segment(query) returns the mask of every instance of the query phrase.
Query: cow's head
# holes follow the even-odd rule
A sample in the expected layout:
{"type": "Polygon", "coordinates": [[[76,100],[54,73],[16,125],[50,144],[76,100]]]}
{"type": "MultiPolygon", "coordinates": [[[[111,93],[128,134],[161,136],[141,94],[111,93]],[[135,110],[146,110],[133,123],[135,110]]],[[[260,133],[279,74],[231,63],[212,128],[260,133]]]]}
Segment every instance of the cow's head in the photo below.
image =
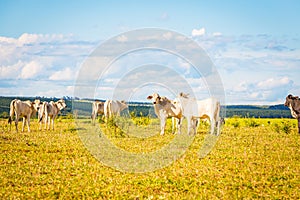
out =
{"type": "Polygon", "coordinates": [[[179,97],[188,98],[189,96],[189,94],[186,94],[182,92],[179,94],[179,97]]]}
{"type": "Polygon", "coordinates": [[[67,107],[67,106],[64,100],[62,99],[60,99],[60,100],[56,102],[56,104],[59,109],[60,110],[61,110],[67,107]]]}
{"type": "Polygon", "coordinates": [[[121,109],[123,110],[127,108],[128,108],[128,106],[125,100],[122,100],[121,103],[121,109]]]}
{"type": "Polygon", "coordinates": [[[161,100],[161,96],[160,98],[159,94],[155,93],[154,94],[147,97],[148,100],[153,100],[153,104],[159,104],[161,100]]]}
{"type": "Polygon", "coordinates": [[[41,107],[42,103],[39,99],[35,99],[33,103],[32,101],[32,105],[35,110],[38,111],[39,108],[41,107]]]}
{"type": "Polygon", "coordinates": [[[284,104],[284,105],[288,107],[291,106],[292,102],[295,100],[299,100],[299,97],[298,96],[294,96],[290,94],[286,97],[286,100],[284,104]]]}

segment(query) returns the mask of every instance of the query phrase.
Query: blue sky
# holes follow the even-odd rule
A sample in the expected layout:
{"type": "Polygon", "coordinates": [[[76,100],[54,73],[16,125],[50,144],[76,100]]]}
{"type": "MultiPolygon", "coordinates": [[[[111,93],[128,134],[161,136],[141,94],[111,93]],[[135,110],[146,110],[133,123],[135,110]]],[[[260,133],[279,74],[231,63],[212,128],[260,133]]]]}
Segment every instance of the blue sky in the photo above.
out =
{"type": "MultiPolygon", "coordinates": [[[[82,64],[88,56],[98,45],[114,36],[136,29],[151,27],[171,30],[182,34],[198,43],[207,53],[218,70],[225,89],[226,100],[227,104],[274,104],[283,102],[287,94],[292,93],[296,95],[300,95],[300,28],[298,24],[300,20],[300,2],[295,0],[231,1],[214,0],[210,1],[91,1],[25,0],[0,0],[0,95],[9,96],[73,96],[74,83],[82,64]]],[[[186,69],[186,63],[171,56],[153,55],[147,59],[159,57],[160,63],[171,63],[186,69]]],[[[130,63],[129,60],[138,56],[134,55],[118,63],[130,63]]],[[[114,77],[107,77],[114,83],[118,82],[118,78],[114,77]]],[[[100,93],[98,98],[107,98],[108,94],[100,93]]],[[[107,91],[112,89],[107,84],[107,91]]],[[[139,97],[135,100],[144,100],[139,97]]]]}

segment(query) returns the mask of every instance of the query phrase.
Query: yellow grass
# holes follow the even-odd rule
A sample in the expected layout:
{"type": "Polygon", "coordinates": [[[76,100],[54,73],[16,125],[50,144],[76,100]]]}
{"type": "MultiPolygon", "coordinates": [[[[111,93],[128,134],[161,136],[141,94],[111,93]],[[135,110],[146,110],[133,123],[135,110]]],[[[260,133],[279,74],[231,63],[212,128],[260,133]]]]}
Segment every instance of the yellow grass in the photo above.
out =
{"type": "MultiPolygon", "coordinates": [[[[295,120],[289,119],[248,119],[232,118],[227,120],[217,143],[209,155],[200,159],[198,153],[206,134],[207,126],[201,125],[197,134],[186,152],[178,159],[168,166],[149,173],[129,173],[121,172],[103,164],[91,155],[78,136],[77,128],[72,120],[62,119],[56,121],[56,131],[38,131],[37,121],[32,122],[31,133],[16,133],[14,127],[9,133],[6,120],[0,120],[0,199],[66,199],[77,198],[122,199],[252,199],[258,198],[277,199],[296,199],[300,197],[300,138],[298,134],[295,120]],[[284,132],[286,125],[289,132],[284,132]]],[[[145,152],[152,152],[163,147],[172,141],[175,136],[170,133],[170,127],[167,128],[166,135],[160,137],[159,132],[147,138],[140,138],[111,132],[106,129],[104,124],[96,124],[102,129],[104,134],[117,146],[125,151],[138,153],[145,152]]]]}

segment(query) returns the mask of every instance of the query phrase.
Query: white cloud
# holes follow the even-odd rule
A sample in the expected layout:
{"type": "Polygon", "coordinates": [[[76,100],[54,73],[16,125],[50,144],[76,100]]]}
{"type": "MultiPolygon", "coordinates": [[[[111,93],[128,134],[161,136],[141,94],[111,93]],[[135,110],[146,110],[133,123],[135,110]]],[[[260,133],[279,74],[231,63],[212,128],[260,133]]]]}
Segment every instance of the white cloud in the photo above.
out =
{"type": "Polygon", "coordinates": [[[24,63],[23,62],[19,60],[18,62],[10,66],[0,66],[0,78],[3,79],[13,79],[19,77],[20,71],[24,65],[24,63]]]}
{"type": "Polygon", "coordinates": [[[236,92],[246,92],[248,90],[248,86],[246,82],[244,81],[240,83],[232,89],[236,92]]]}
{"type": "Polygon", "coordinates": [[[46,43],[69,41],[71,39],[72,35],[54,34],[32,34],[24,33],[17,40],[19,45],[30,44],[46,43]]]}
{"type": "Polygon", "coordinates": [[[171,39],[172,37],[172,33],[170,32],[166,32],[168,33],[163,34],[163,37],[167,40],[171,39]]]}
{"type": "MultiPolygon", "coordinates": [[[[289,93],[297,94],[300,83],[299,78],[300,55],[299,38],[278,37],[268,35],[260,36],[255,35],[239,36],[227,36],[217,32],[208,35],[205,28],[192,30],[192,36],[206,36],[192,38],[206,51],[217,68],[222,79],[228,96],[228,103],[258,103],[265,104],[273,102],[280,102],[289,93]]],[[[71,35],[49,34],[32,34],[24,33],[18,38],[0,37],[0,78],[5,87],[14,87],[14,90],[4,90],[3,95],[13,95],[12,91],[18,94],[31,95],[40,94],[48,94],[52,96],[61,95],[72,90],[72,86],[58,86],[65,84],[69,80],[74,80],[77,76],[77,70],[86,57],[96,46],[98,42],[77,40],[71,35]],[[25,83],[37,81],[42,80],[46,83],[42,85],[36,90],[25,89],[25,83]],[[47,85],[55,89],[47,93],[47,85]],[[50,84],[60,84],[55,86],[50,84]]],[[[89,81],[101,78],[114,81],[105,84],[117,84],[123,75],[139,66],[151,63],[168,67],[188,79],[188,83],[200,91],[199,83],[192,66],[174,54],[166,52],[149,51],[132,53],[126,57],[122,57],[110,66],[109,71],[104,73],[100,76],[96,67],[89,68],[81,74],[83,81],[86,76],[89,81]]],[[[155,41],[163,41],[170,46],[168,39],[175,38],[171,31],[164,34],[155,34],[137,38],[144,45],[156,45],[155,41]]],[[[104,57],[89,61],[90,66],[102,66],[109,61],[114,52],[113,48],[106,48],[104,57]]],[[[184,49],[184,52],[195,53],[185,45],[185,37],[176,36],[178,43],[174,44],[174,53],[184,49]]],[[[129,41],[124,34],[116,39],[120,42],[129,41]]],[[[175,80],[167,78],[169,83],[175,80]]]]}
{"type": "Polygon", "coordinates": [[[258,82],[257,85],[258,88],[261,89],[271,89],[281,87],[288,86],[293,84],[293,81],[291,80],[287,77],[284,77],[280,78],[270,78],[266,80],[258,82]]]}
{"type": "Polygon", "coordinates": [[[12,44],[17,42],[17,40],[15,38],[3,37],[0,36],[0,43],[5,44],[5,43],[8,44],[12,44]]]}
{"type": "Polygon", "coordinates": [[[35,61],[32,61],[28,63],[22,68],[20,76],[21,79],[27,79],[36,77],[41,71],[42,71],[43,67],[39,62],[35,61]]]}
{"type": "Polygon", "coordinates": [[[128,40],[128,38],[124,35],[120,35],[122,36],[117,37],[117,41],[120,42],[127,42],[128,40]]]}
{"type": "Polygon", "coordinates": [[[198,29],[193,29],[192,32],[192,36],[201,36],[205,35],[206,31],[205,28],[202,28],[198,29]]]}
{"type": "Polygon", "coordinates": [[[66,68],[65,69],[54,72],[49,78],[49,80],[63,80],[61,81],[73,80],[77,77],[75,73],[68,67],[66,68]]]}
{"type": "Polygon", "coordinates": [[[234,94],[235,98],[239,97],[239,99],[240,103],[245,102],[243,103],[258,104],[270,104],[275,102],[279,102],[282,103],[282,102],[285,97],[294,86],[294,81],[287,77],[272,77],[274,78],[269,78],[259,81],[243,81],[233,87],[233,90],[227,90],[231,95],[234,94]]]}
{"type": "Polygon", "coordinates": [[[218,36],[222,36],[222,33],[220,32],[214,32],[212,35],[216,37],[218,36]]]}

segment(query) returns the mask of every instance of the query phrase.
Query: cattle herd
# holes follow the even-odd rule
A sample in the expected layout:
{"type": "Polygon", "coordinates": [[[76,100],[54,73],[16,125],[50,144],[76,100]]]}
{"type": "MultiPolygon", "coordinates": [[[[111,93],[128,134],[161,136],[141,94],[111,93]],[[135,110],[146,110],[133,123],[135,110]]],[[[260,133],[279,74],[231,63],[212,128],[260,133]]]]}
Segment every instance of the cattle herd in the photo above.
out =
{"type": "Polygon", "coordinates": [[[54,121],[58,114],[60,110],[61,110],[67,107],[64,100],[63,99],[59,100],[56,102],[53,101],[47,102],[46,101],[42,102],[40,100],[36,100],[32,102],[28,100],[27,101],[23,101],[16,99],[15,99],[11,101],[10,106],[10,113],[8,121],[9,125],[10,123],[10,128],[11,130],[11,126],[12,120],[15,114],[15,125],[17,133],[18,131],[18,122],[20,117],[23,117],[22,132],[24,131],[25,123],[27,124],[28,132],[30,132],[30,119],[33,114],[37,112],[38,112],[39,129],[42,129],[42,124],[44,121],[45,127],[45,129],[50,129],[50,123],[52,123],[52,128],[54,131],[54,121]]]}
{"type": "MultiPolygon", "coordinates": [[[[196,134],[196,129],[200,119],[205,120],[209,120],[211,127],[211,133],[214,133],[216,126],[217,128],[217,134],[219,134],[220,126],[221,121],[219,116],[220,110],[220,103],[214,98],[210,98],[202,101],[198,101],[194,98],[190,98],[187,94],[181,93],[174,100],[170,100],[166,97],[161,97],[159,94],[155,93],[147,97],[148,100],[152,100],[154,108],[155,113],[160,121],[160,126],[161,130],[159,134],[164,135],[166,125],[166,121],[168,117],[172,117],[172,133],[176,133],[175,129],[179,135],[181,132],[181,126],[183,118],[186,117],[188,122],[188,133],[192,134],[196,134]]],[[[99,114],[107,118],[114,116],[119,116],[121,111],[129,107],[127,105],[124,101],[108,100],[104,102],[97,101],[93,102],[92,109],[92,123],[95,124],[95,120],[99,114]]]]}
{"type": "MultiPolygon", "coordinates": [[[[172,133],[181,133],[181,127],[183,118],[187,119],[188,134],[196,134],[196,130],[200,120],[208,120],[210,123],[210,133],[218,135],[220,132],[220,126],[223,121],[220,116],[220,102],[214,97],[202,100],[198,100],[189,96],[188,94],[181,93],[173,100],[161,96],[157,93],[148,96],[147,99],[152,101],[155,113],[160,121],[160,126],[161,130],[159,134],[163,135],[165,131],[167,117],[172,117],[172,133]]],[[[32,101],[23,101],[15,99],[10,102],[10,115],[8,121],[11,130],[11,124],[15,114],[15,125],[17,133],[18,131],[18,122],[20,117],[23,117],[22,132],[24,131],[25,123],[27,124],[28,132],[30,132],[30,118],[34,113],[38,112],[39,130],[41,130],[44,122],[44,129],[49,130],[51,127],[54,131],[54,121],[57,116],[59,111],[67,107],[65,101],[62,99],[56,102],[52,101],[49,102],[37,100],[32,101]]],[[[120,116],[120,112],[129,107],[128,106],[125,101],[111,100],[106,100],[105,102],[97,101],[93,102],[92,107],[92,124],[95,125],[95,120],[98,114],[103,115],[106,119],[115,116],[120,116]]],[[[292,96],[291,94],[286,97],[285,105],[291,110],[292,116],[298,120],[298,132],[300,135],[300,98],[297,96],[292,96]]]]}

